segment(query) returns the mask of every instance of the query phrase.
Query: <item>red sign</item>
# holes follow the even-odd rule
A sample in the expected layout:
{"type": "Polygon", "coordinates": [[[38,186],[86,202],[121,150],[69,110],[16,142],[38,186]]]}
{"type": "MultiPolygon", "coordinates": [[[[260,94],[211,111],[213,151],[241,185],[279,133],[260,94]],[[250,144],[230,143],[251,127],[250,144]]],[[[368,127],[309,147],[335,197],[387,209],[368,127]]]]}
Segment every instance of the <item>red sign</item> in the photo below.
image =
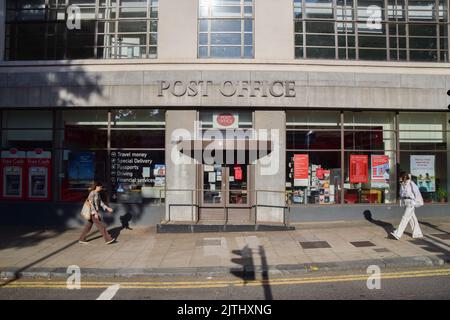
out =
{"type": "Polygon", "coordinates": [[[235,168],[234,166],[234,176],[235,180],[241,180],[243,179],[242,168],[240,166],[236,166],[235,168]]]}
{"type": "Polygon", "coordinates": [[[309,172],[308,167],[309,169],[309,155],[305,154],[295,154],[294,157],[294,179],[308,179],[309,172]]]}
{"type": "Polygon", "coordinates": [[[350,155],[350,166],[349,164],[350,172],[350,183],[367,183],[368,181],[368,155],[350,155]]]}
{"type": "Polygon", "coordinates": [[[229,127],[233,125],[235,121],[235,117],[231,114],[219,114],[216,120],[219,125],[225,127],[229,127]]]}
{"type": "Polygon", "coordinates": [[[316,171],[316,175],[318,179],[323,179],[324,177],[324,169],[322,168],[317,168],[316,171]]]}

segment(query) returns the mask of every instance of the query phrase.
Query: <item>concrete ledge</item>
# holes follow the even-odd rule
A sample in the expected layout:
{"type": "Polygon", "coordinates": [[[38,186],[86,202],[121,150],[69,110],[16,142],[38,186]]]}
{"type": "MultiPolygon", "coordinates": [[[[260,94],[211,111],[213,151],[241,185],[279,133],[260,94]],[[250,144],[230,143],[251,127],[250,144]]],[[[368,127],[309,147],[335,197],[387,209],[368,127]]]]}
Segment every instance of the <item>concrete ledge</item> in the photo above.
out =
{"type": "MultiPolygon", "coordinates": [[[[122,278],[145,277],[174,276],[194,276],[217,275],[231,274],[242,277],[246,277],[255,273],[266,272],[270,274],[288,274],[318,272],[345,271],[361,271],[366,272],[368,266],[377,265],[383,270],[398,268],[431,267],[443,266],[450,263],[450,255],[444,256],[426,256],[404,257],[384,259],[376,259],[353,261],[298,264],[287,265],[259,266],[248,265],[228,267],[221,266],[213,267],[164,268],[126,269],[108,269],[86,268],[81,268],[82,277],[89,278],[93,277],[98,278],[122,278]]],[[[31,268],[26,270],[22,270],[17,268],[2,268],[0,271],[1,280],[6,282],[18,279],[26,279],[39,278],[56,279],[60,278],[67,279],[68,275],[65,268],[31,268]]]]}
{"type": "Polygon", "coordinates": [[[189,224],[157,224],[157,233],[199,233],[222,232],[244,232],[267,231],[290,231],[295,230],[295,226],[273,225],[234,225],[230,224],[218,225],[211,225],[189,224]]]}

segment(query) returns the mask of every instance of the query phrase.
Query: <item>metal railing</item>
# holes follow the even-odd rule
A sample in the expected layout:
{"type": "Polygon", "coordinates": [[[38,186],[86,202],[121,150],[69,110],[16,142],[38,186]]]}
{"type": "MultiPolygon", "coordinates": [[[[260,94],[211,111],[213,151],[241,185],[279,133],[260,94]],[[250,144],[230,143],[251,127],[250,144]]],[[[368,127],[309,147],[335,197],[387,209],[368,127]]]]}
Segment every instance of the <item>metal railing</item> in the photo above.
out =
{"type": "Polygon", "coordinates": [[[259,221],[258,216],[259,208],[283,209],[283,219],[282,223],[286,226],[290,224],[290,218],[291,210],[289,202],[288,192],[284,191],[264,190],[239,190],[223,189],[217,190],[195,189],[164,189],[165,195],[165,201],[168,208],[168,214],[166,222],[172,221],[172,208],[177,207],[191,207],[191,221],[198,223],[200,219],[199,209],[224,209],[224,218],[225,224],[229,224],[229,209],[249,209],[249,220],[256,225],[259,221]],[[230,192],[239,192],[246,191],[247,199],[247,205],[243,204],[236,204],[228,203],[226,196],[221,195],[222,199],[216,206],[202,201],[203,193],[208,192],[219,192],[222,194],[227,194],[230,192]],[[181,193],[179,198],[184,198],[186,201],[172,201],[171,193],[181,193]],[[254,209],[254,218],[252,221],[252,212],[254,209]]]}

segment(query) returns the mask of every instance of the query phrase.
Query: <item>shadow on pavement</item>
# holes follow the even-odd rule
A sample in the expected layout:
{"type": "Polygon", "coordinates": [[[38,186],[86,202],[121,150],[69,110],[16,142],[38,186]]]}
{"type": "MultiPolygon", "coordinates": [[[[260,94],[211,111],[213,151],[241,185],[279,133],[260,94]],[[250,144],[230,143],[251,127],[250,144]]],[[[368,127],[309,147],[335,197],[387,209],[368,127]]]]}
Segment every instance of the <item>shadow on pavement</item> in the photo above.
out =
{"type": "Polygon", "coordinates": [[[388,237],[390,237],[390,233],[394,231],[395,230],[394,226],[390,223],[379,220],[375,220],[372,218],[372,214],[370,210],[365,210],[363,213],[365,219],[370,222],[378,226],[382,227],[385,231],[388,237]]]}
{"type": "MultiPolygon", "coordinates": [[[[232,270],[231,273],[235,276],[244,280],[244,285],[251,281],[256,281],[256,269],[253,258],[253,253],[251,247],[250,249],[247,244],[242,250],[233,250],[232,253],[241,257],[237,258],[233,258],[231,261],[243,267],[239,270],[232,270]]],[[[263,246],[259,246],[259,250],[258,252],[261,259],[262,285],[264,292],[264,296],[265,300],[273,300],[272,292],[270,286],[267,261],[265,251],[263,246]]]]}
{"type": "Polygon", "coordinates": [[[450,234],[450,232],[447,231],[442,229],[435,225],[431,223],[423,221],[419,221],[419,224],[426,226],[435,230],[441,232],[445,234],[450,234]]]}
{"type": "Polygon", "coordinates": [[[49,258],[73,246],[73,245],[78,243],[78,240],[74,241],[73,241],[57,250],[40,258],[25,266],[20,268],[19,270],[16,270],[13,277],[5,282],[0,283],[0,288],[6,286],[11,283],[20,279],[21,277],[21,273],[39,263],[44,261],[49,258]]]}
{"type": "MultiPolygon", "coordinates": [[[[440,246],[449,247],[449,244],[439,240],[432,238],[425,234],[423,239],[413,239],[408,241],[413,244],[419,246],[424,250],[431,253],[439,253],[438,258],[439,257],[447,261],[450,255],[450,251],[440,246]]],[[[370,222],[383,228],[386,232],[388,237],[394,241],[397,241],[389,234],[395,230],[394,226],[390,223],[379,220],[374,220],[370,210],[365,210],[363,214],[365,219],[370,222]]],[[[441,232],[449,234],[448,232],[439,228],[431,223],[419,221],[419,223],[426,226],[434,229],[441,232]]],[[[412,238],[412,234],[408,232],[404,233],[412,238]]]]}

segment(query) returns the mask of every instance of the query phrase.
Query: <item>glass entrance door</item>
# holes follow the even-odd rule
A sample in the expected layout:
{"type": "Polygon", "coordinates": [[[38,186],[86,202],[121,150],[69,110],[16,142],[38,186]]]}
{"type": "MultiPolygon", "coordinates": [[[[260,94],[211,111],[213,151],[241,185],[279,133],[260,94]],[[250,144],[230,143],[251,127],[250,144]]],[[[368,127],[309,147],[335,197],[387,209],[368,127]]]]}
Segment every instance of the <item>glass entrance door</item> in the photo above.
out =
{"type": "Polygon", "coordinates": [[[237,220],[247,219],[251,204],[250,193],[250,187],[249,170],[250,166],[243,164],[238,164],[234,165],[202,165],[202,183],[200,213],[200,221],[211,220],[226,220],[234,217],[237,220]]]}
{"type": "Polygon", "coordinates": [[[247,165],[228,165],[227,168],[227,179],[228,189],[227,205],[232,206],[237,206],[242,205],[244,206],[248,205],[248,174],[247,165]]]}
{"type": "Polygon", "coordinates": [[[225,171],[223,166],[219,165],[203,165],[203,189],[202,193],[203,195],[203,199],[202,203],[206,206],[211,207],[223,207],[224,203],[224,194],[222,190],[225,189],[225,184],[224,175],[225,171]]]}

